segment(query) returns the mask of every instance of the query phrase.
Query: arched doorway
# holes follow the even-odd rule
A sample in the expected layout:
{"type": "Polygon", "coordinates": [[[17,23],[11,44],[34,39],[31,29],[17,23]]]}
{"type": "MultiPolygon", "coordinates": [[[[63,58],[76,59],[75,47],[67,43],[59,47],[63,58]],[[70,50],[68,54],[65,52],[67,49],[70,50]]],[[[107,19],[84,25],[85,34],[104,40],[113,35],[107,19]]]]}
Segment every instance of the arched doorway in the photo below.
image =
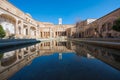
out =
{"type": "Polygon", "coordinates": [[[4,30],[5,30],[6,34],[7,37],[13,35],[15,35],[15,31],[16,19],[13,17],[7,14],[1,14],[0,17],[0,25],[2,25],[4,30]]]}
{"type": "Polygon", "coordinates": [[[30,34],[31,38],[35,38],[36,34],[36,28],[35,27],[31,27],[30,30],[30,34]]]}

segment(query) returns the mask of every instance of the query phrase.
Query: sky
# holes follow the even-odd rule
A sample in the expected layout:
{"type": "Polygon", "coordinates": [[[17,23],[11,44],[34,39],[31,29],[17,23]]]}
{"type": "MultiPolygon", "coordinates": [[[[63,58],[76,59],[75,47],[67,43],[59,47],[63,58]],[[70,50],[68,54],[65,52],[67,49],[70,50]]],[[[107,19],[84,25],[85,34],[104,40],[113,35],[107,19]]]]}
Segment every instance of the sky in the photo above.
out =
{"type": "Polygon", "coordinates": [[[34,18],[33,19],[43,22],[50,22],[56,24],[58,24],[58,18],[62,18],[63,22],[63,24],[74,24],[79,21],[84,20],[88,18],[99,18],[111,12],[112,11],[117,10],[115,9],[120,8],[120,0],[9,0],[10,4],[11,3],[24,12],[27,13],[32,14],[30,15],[34,18]]]}

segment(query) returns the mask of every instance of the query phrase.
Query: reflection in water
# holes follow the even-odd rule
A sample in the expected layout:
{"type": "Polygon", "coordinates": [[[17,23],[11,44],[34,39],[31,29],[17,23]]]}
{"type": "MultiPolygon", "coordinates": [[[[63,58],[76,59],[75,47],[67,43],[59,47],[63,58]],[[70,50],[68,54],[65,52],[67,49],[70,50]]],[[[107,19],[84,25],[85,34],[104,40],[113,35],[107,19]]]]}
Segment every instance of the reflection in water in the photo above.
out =
{"type": "Polygon", "coordinates": [[[9,78],[9,80],[81,80],[79,79],[85,80],[89,80],[87,79],[94,80],[120,80],[120,55],[120,51],[112,50],[106,48],[98,47],[93,46],[81,43],[77,44],[78,43],[73,43],[69,41],[52,41],[48,42],[43,42],[27,47],[12,51],[6,52],[0,57],[0,80],[7,79],[9,78]]]}
{"type": "Polygon", "coordinates": [[[5,66],[3,67],[8,66],[15,62],[16,60],[17,59],[14,51],[10,51],[12,52],[8,52],[4,54],[1,60],[1,66],[5,66]]]}
{"type": "Polygon", "coordinates": [[[91,57],[94,58],[94,57],[101,60],[106,63],[120,70],[120,53],[119,55],[120,51],[118,51],[114,50],[101,47],[97,47],[85,44],[78,44],[80,45],[76,45],[76,47],[75,51],[78,55],[87,57],[91,57]]]}

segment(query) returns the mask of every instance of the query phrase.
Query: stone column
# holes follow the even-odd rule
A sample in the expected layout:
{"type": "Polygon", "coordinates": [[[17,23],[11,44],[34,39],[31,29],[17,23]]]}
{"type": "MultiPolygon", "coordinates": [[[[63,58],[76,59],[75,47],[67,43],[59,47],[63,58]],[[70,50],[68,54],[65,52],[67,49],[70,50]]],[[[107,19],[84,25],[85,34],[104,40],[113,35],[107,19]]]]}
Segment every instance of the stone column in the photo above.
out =
{"type": "Polygon", "coordinates": [[[59,31],[58,33],[58,38],[59,36],[59,31]]]}
{"type": "Polygon", "coordinates": [[[24,59],[24,49],[21,49],[21,56],[22,58],[20,59],[24,59]]]}
{"type": "Polygon", "coordinates": [[[40,31],[38,30],[40,30],[38,26],[36,29],[36,37],[37,39],[40,38],[40,31]]]}
{"type": "Polygon", "coordinates": [[[52,38],[52,29],[50,29],[50,38],[52,38]]]}
{"type": "Polygon", "coordinates": [[[31,54],[30,47],[28,47],[28,51],[27,49],[28,54],[31,54]]]}
{"type": "Polygon", "coordinates": [[[23,29],[23,22],[22,20],[20,26],[21,24],[21,36],[23,39],[24,34],[23,29]]]}
{"type": "Polygon", "coordinates": [[[32,38],[32,36],[30,34],[30,26],[28,24],[27,29],[28,29],[27,36],[28,38],[32,38]]]}
{"type": "Polygon", "coordinates": [[[44,34],[44,35],[46,39],[46,31],[44,34]]]}
{"type": "Polygon", "coordinates": [[[57,32],[57,38],[59,36],[59,32],[57,32]]]}
{"type": "Polygon", "coordinates": [[[41,31],[39,29],[39,35],[38,35],[40,39],[41,37],[41,31]]]}
{"type": "Polygon", "coordinates": [[[55,38],[55,31],[53,31],[53,38],[55,38]]]}
{"type": "Polygon", "coordinates": [[[44,32],[42,30],[42,38],[44,38],[44,32]]]}
{"type": "Polygon", "coordinates": [[[15,27],[15,32],[14,30],[15,34],[15,38],[18,38],[18,20],[16,20],[15,27]]]}
{"type": "Polygon", "coordinates": [[[46,32],[46,39],[47,37],[47,33],[49,32],[46,32]]]}
{"type": "Polygon", "coordinates": [[[57,32],[55,32],[55,39],[57,36],[57,32]]]}

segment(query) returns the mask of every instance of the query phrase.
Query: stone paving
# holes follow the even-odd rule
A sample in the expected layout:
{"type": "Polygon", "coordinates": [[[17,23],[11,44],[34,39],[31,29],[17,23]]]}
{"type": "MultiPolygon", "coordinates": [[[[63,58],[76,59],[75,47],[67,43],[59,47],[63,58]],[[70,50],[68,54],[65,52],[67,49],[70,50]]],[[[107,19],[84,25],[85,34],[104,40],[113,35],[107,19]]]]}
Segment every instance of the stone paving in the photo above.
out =
{"type": "Polygon", "coordinates": [[[77,41],[81,42],[95,45],[100,46],[111,48],[115,49],[119,49],[120,51],[120,42],[114,42],[112,41],[113,42],[107,41],[101,41],[95,40],[97,41],[93,40],[95,41],[91,40],[87,39],[89,40],[86,39],[86,40],[79,39],[69,39],[73,41],[77,41]]]}
{"type": "Polygon", "coordinates": [[[8,39],[4,40],[0,40],[0,48],[11,46],[12,47],[13,46],[17,46],[18,45],[32,43],[39,42],[39,40],[33,39],[8,39]]]}

